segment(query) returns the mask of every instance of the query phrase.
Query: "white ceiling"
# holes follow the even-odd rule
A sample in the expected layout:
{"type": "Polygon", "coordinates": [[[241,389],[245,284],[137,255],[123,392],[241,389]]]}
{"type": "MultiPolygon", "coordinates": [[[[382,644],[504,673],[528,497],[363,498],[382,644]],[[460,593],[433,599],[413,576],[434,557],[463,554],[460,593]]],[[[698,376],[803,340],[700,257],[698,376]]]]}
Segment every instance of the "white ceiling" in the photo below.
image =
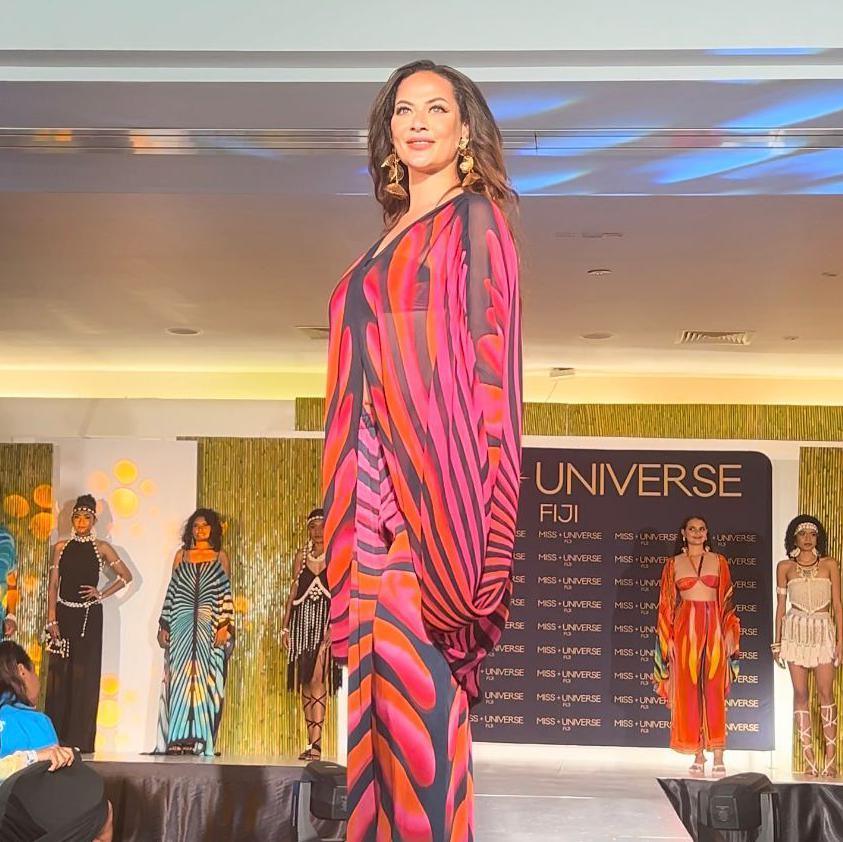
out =
{"type": "MultiPolygon", "coordinates": [[[[535,131],[584,129],[592,145],[546,155],[510,154],[509,163],[525,192],[519,225],[523,253],[525,362],[531,370],[560,365],[593,372],[840,377],[843,370],[843,197],[834,186],[843,180],[843,149],[838,148],[843,99],[839,83],[635,83],[532,86],[490,85],[488,92],[505,128],[535,131]],[[769,133],[776,126],[823,129],[824,149],[786,149],[763,167],[750,148],[692,132],[692,148],[662,148],[653,130],[750,128],[769,133]],[[751,346],[725,349],[679,348],[674,340],[685,329],[755,331],[751,346]],[[631,129],[621,148],[612,150],[597,142],[612,129],[631,129]],[[579,338],[594,331],[614,335],[601,343],[579,338]],[[610,268],[612,274],[595,278],[586,274],[590,268],[610,268]],[[551,180],[570,169],[583,174],[551,180]]],[[[324,324],[326,299],[343,268],[379,234],[379,217],[366,193],[365,158],[346,153],[308,154],[269,152],[251,145],[247,154],[34,153],[0,147],[0,364],[3,368],[246,371],[317,369],[324,365],[325,345],[302,336],[295,326],[324,324]],[[199,327],[200,337],[173,337],[164,333],[167,326],[199,327]]],[[[373,87],[357,85],[0,86],[0,127],[238,128],[360,128],[373,87]]]]}

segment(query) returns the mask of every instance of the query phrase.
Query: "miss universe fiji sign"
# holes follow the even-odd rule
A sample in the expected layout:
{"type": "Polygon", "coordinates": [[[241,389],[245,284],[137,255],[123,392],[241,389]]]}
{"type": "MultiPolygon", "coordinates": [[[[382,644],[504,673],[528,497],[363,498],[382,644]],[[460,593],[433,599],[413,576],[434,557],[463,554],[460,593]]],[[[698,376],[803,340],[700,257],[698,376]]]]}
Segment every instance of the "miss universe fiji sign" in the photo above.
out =
{"type": "Polygon", "coordinates": [[[663,560],[672,553],[679,523],[690,514],[702,514],[709,522],[717,550],[728,558],[734,583],[736,608],[743,628],[741,671],[728,700],[729,748],[765,750],[773,747],[773,664],[768,655],[772,620],[771,464],[765,455],[752,452],[646,451],[603,451],[524,448],[511,616],[502,642],[486,662],[483,685],[484,701],[472,714],[475,740],[503,742],[635,746],[667,746],[669,713],[652,688],[651,678],[656,616],[663,560]]]}

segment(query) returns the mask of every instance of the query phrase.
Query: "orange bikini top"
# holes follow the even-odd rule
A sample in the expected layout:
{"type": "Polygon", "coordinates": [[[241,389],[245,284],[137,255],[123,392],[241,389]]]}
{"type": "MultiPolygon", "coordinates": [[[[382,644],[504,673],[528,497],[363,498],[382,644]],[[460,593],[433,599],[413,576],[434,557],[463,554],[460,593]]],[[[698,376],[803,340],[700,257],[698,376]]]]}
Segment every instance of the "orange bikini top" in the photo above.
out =
{"type": "Polygon", "coordinates": [[[717,588],[719,581],[719,574],[713,574],[699,575],[704,561],[704,555],[700,560],[700,564],[697,570],[697,576],[686,576],[675,580],[676,588],[682,591],[688,590],[693,587],[699,582],[701,582],[708,587],[713,588],[717,588]]]}

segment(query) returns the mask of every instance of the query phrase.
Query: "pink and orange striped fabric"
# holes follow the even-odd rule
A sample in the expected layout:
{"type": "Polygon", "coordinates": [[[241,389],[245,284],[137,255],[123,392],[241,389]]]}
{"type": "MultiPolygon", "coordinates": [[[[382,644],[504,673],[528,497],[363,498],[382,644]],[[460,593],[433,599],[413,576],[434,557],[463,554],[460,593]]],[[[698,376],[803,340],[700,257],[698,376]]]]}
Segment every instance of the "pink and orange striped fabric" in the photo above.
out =
{"type": "Polygon", "coordinates": [[[330,301],[329,369],[323,465],[326,552],[332,599],[332,645],[335,658],[349,661],[349,719],[370,724],[350,732],[348,780],[378,780],[380,803],[394,804],[390,820],[383,812],[370,823],[354,820],[368,789],[349,790],[349,839],[471,839],[470,739],[466,706],[480,696],[479,671],[484,658],[499,640],[508,615],[520,472],[521,398],[521,353],[517,255],[507,222],[498,208],[485,197],[465,192],[422,217],[380,251],[377,243],[343,276],[330,301]],[[380,504],[357,485],[375,445],[360,445],[371,428],[400,526],[379,524],[379,542],[366,539],[380,504]],[[411,718],[420,733],[409,756],[383,741],[383,728],[407,706],[389,703],[385,687],[414,704],[416,687],[433,687],[411,718]],[[398,802],[406,802],[408,782],[422,768],[434,769],[429,786],[412,787],[430,822],[414,822],[415,832],[392,835],[398,802]],[[419,594],[407,603],[419,613],[415,621],[388,608],[389,587],[373,579],[396,569],[409,570],[419,594]],[[433,756],[432,723],[440,723],[450,743],[445,758],[433,756]],[[445,814],[456,817],[451,825],[432,815],[438,799],[445,814]],[[367,697],[380,713],[374,720],[367,714],[367,697]],[[437,673],[436,662],[445,667],[449,685],[437,673]],[[369,623],[363,615],[371,609],[378,622],[369,623]]]}

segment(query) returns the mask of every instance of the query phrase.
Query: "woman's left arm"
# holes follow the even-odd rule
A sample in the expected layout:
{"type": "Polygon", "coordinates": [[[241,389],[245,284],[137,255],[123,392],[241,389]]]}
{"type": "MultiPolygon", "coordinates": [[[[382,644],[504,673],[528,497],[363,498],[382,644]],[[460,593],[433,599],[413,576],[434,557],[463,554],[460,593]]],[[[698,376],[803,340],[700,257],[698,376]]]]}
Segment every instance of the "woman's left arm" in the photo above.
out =
{"type": "Polygon", "coordinates": [[[734,591],[728,560],[721,554],[720,563],[718,593],[722,632],[724,637],[725,651],[726,656],[730,658],[739,656],[741,628],[739,619],[735,610],[733,601],[734,591]]]}
{"type": "Polygon", "coordinates": [[[829,557],[827,563],[832,585],[832,604],[836,633],[835,663],[839,666],[843,661],[843,605],[841,602],[841,582],[839,565],[836,559],[829,557]]]}
{"type": "Polygon", "coordinates": [[[102,558],[115,574],[116,578],[104,590],[100,591],[94,586],[82,586],[79,591],[83,599],[89,599],[97,601],[102,601],[127,586],[133,579],[131,572],[109,543],[103,541],[98,543],[99,552],[102,558]]]}

